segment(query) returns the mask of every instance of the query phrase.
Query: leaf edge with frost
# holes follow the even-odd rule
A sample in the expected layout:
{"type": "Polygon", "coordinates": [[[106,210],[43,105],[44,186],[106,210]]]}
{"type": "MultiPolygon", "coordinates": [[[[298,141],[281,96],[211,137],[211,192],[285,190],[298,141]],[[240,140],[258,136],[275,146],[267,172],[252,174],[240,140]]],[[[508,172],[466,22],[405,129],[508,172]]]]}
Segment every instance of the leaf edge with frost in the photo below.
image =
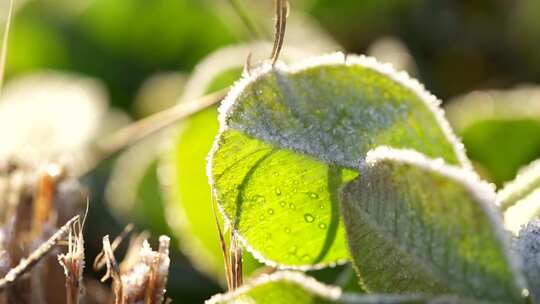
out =
{"type": "MultiPolygon", "coordinates": [[[[513,276],[513,286],[517,292],[521,293],[522,298],[528,294],[527,284],[523,273],[521,270],[521,260],[513,254],[510,235],[506,232],[502,224],[502,219],[493,203],[495,202],[496,196],[494,185],[480,179],[480,177],[473,171],[445,163],[443,159],[439,158],[431,158],[417,151],[410,149],[398,149],[386,146],[380,146],[371,150],[367,154],[364,166],[373,166],[382,161],[392,161],[399,164],[412,165],[423,170],[437,174],[462,184],[469,193],[475,198],[486,217],[492,224],[492,230],[499,243],[499,248],[502,252],[509,271],[513,276]]],[[[355,265],[355,268],[360,266],[355,265]]]]}

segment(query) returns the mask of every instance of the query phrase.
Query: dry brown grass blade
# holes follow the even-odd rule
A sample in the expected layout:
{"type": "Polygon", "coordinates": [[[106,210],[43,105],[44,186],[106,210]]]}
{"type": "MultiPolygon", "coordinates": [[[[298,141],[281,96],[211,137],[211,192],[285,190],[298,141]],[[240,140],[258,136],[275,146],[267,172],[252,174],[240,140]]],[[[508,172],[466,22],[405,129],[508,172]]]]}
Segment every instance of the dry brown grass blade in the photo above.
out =
{"type": "Polygon", "coordinates": [[[98,158],[86,168],[82,169],[78,174],[83,175],[95,168],[98,164],[126,148],[153,134],[211,106],[220,102],[227,95],[228,88],[206,95],[192,101],[180,103],[175,106],[147,117],[131,124],[121,129],[97,142],[95,147],[98,158]]]}
{"type": "Polygon", "coordinates": [[[64,269],[64,272],[66,280],[66,304],[78,304],[80,301],[80,296],[82,295],[83,285],[83,273],[85,262],[84,242],[83,233],[84,225],[88,211],[89,205],[87,201],[87,208],[82,223],[79,221],[74,222],[69,231],[68,242],[68,249],[67,253],[58,255],[58,261],[64,269]]]}
{"type": "Polygon", "coordinates": [[[13,9],[13,4],[14,0],[9,0],[9,4],[6,21],[4,28],[1,48],[0,51],[0,95],[2,90],[4,79],[6,65],[7,59],[8,46],[9,34],[11,26],[12,21],[13,9]]]}
{"type": "Polygon", "coordinates": [[[71,226],[76,222],[80,220],[80,216],[78,215],[71,219],[49,238],[46,242],[41,245],[34,251],[25,259],[22,259],[20,263],[15,267],[10,270],[0,281],[0,292],[8,288],[15,283],[17,279],[30,270],[34,266],[56,246],[59,242],[69,231],[71,226]]]}
{"type": "Polygon", "coordinates": [[[152,262],[148,285],[146,289],[145,300],[145,304],[159,304],[163,302],[164,296],[165,286],[167,281],[168,273],[163,274],[160,266],[162,263],[162,257],[168,257],[169,255],[170,238],[162,235],[159,239],[159,245],[157,257],[152,262]]]}
{"type": "MultiPolygon", "coordinates": [[[[131,223],[124,228],[120,235],[117,236],[113,241],[112,246],[109,241],[110,246],[113,253],[115,252],[118,247],[127,236],[133,231],[134,227],[135,226],[131,223]]],[[[100,270],[103,266],[105,266],[107,262],[107,258],[105,250],[102,250],[96,257],[93,264],[93,269],[96,271],[100,270]]],[[[107,238],[108,240],[108,235],[107,238]]]]}
{"type": "Polygon", "coordinates": [[[223,256],[224,262],[225,273],[226,277],[227,287],[229,291],[233,290],[233,277],[229,261],[229,257],[227,247],[225,240],[225,237],[221,228],[221,226],[218,219],[214,200],[212,200],[212,208],[213,214],[217,229],[220,245],[223,256]]]}
{"type": "Polygon", "coordinates": [[[234,10],[246,27],[253,39],[261,40],[262,39],[269,38],[264,31],[260,30],[260,29],[245,10],[241,4],[239,0],[229,0],[229,4],[230,3],[234,10]]]}
{"type": "Polygon", "coordinates": [[[118,264],[114,256],[114,253],[108,235],[103,237],[103,248],[104,258],[107,267],[107,271],[105,275],[101,278],[101,282],[104,282],[110,278],[112,278],[113,293],[115,298],[115,304],[118,304],[122,303],[123,296],[121,279],[118,264]]]}
{"type": "Polygon", "coordinates": [[[272,66],[273,64],[274,66],[279,57],[281,50],[283,46],[286,28],[286,22],[289,10],[289,5],[287,0],[275,0],[275,27],[274,42],[271,57],[272,66]]]}
{"type": "Polygon", "coordinates": [[[236,229],[231,232],[231,263],[233,283],[233,290],[239,288],[242,284],[243,279],[242,268],[242,248],[239,246],[238,241],[236,229]]]}

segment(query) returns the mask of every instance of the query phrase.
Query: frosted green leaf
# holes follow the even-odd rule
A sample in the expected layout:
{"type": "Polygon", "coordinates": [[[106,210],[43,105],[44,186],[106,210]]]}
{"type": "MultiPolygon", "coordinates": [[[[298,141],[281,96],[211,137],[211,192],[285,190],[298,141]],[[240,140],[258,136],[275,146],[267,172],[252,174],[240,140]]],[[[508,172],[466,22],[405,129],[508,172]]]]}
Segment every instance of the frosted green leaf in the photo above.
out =
{"type": "Polygon", "coordinates": [[[215,195],[226,220],[237,230],[248,249],[267,264],[281,267],[316,268],[344,262],[349,259],[339,208],[339,188],[355,177],[367,151],[381,144],[414,148],[430,156],[444,158],[447,162],[468,167],[468,161],[444,119],[437,100],[420,85],[403,73],[397,73],[388,66],[379,64],[372,58],[348,56],[338,53],[289,67],[282,65],[273,68],[266,65],[248,75],[234,87],[221,108],[221,130],[209,158],[208,172],[215,195]]]}
{"type": "Polygon", "coordinates": [[[225,294],[216,295],[204,303],[209,304],[237,304],[241,303],[252,304],[310,304],[321,303],[364,304],[392,304],[451,303],[457,304],[462,302],[455,298],[437,299],[430,299],[429,297],[418,295],[360,295],[343,293],[339,288],[322,284],[314,279],[297,272],[282,271],[269,275],[264,275],[256,279],[235,291],[225,294]]]}
{"type": "Polygon", "coordinates": [[[521,170],[514,181],[506,184],[504,188],[497,193],[497,203],[504,212],[505,227],[515,233],[519,231],[523,225],[525,225],[535,217],[540,215],[540,160],[538,160],[521,170]]]}
{"type": "Polygon", "coordinates": [[[369,290],[375,292],[418,292],[432,294],[455,293],[465,297],[504,303],[524,303],[521,293],[524,289],[524,279],[516,266],[517,262],[510,255],[509,237],[504,233],[500,216],[495,205],[495,194],[489,184],[482,182],[468,170],[448,165],[441,159],[430,159],[413,150],[402,150],[380,147],[369,152],[359,178],[344,187],[342,205],[350,249],[359,276],[369,290]]]}
{"type": "MultiPolygon", "coordinates": [[[[169,186],[165,188],[168,194],[167,210],[170,215],[168,219],[176,234],[183,242],[183,249],[194,261],[197,266],[208,274],[219,279],[224,279],[223,260],[211,207],[212,201],[211,191],[205,171],[207,154],[219,129],[216,108],[211,107],[185,120],[181,125],[171,145],[170,155],[164,160],[166,180],[169,186]]],[[[217,91],[233,84],[241,75],[247,54],[252,53],[252,63],[268,56],[273,46],[268,43],[252,43],[254,44],[236,45],[221,49],[211,54],[196,67],[193,74],[186,84],[184,94],[180,97],[180,102],[190,101],[212,92],[217,91]]],[[[287,60],[297,59],[306,56],[310,52],[295,48],[289,48],[282,55],[287,60]]],[[[260,265],[253,258],[250,254],[244,254],[244,269],[247,275],[260,265]]],[[[264,216],[271,216],[274,210],[265,210],[264,216]]]]}
{"type": "Polygon", "coordinates": [[[521,87],[506,91],[495,91],[475,92],[455,99],[449,102],[446,109],[450,123],[462,139],[469,156],[475,163],[480,173],[500,186],[512,179],[521,167],[540,157],[540,89],[536,87],[521,87]]]}

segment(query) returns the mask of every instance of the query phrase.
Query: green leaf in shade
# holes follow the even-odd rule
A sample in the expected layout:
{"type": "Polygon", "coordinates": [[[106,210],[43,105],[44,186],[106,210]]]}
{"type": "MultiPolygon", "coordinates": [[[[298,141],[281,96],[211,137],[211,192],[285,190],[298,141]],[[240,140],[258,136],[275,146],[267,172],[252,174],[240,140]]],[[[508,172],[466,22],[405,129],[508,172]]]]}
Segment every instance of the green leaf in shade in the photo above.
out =
{"type": "Polygon", "coordinates": [[[535,217],[540,216],[540,160],[538,160],[521,170],[514,181],[506,184],[504,188],[497,193],[497,203],[504,212],[505,227],[516,234],[520,230],[522,226],[526,224],[535,217]]]}
{"type": "Polygon", "coordinates": [[[503,231],[501,219],[495,204],[495,194],[489,184],[482,182],[469,170],[445,164],[442,159],[430,159],[414,150],[399,150],[386,147],[380,147],[369,152],[360,176],[344,188],[342,194],[342,206],[350,249],[359,276],[369,290],[375,292],[419,292],[431,294],[457,293],[461,296],[503,303],[523,303],[522,291],[526,291],[523,277],[516,266],[518,262],[510,256],[509,236],[503,231]]]}
{"type": "Polygon", "coordinates": [[[487,178],[501,186],[507,181],[512,180],[518,170],[540,156],[540,89],[536,87],[523,87],[506,91],[497,91],[475,92],[451,101],[446,108],[449,120],[456,131],[462,138],[469,156],[478,166],[479,171],[487,178]]]}
{"type": "Polygon", "coordinates": [[[292,303],[299,304],[331,303],[354,304],[397,304],[446,303],[466,303],[459,301],[455,297],[435,300],[425,296],[417,295],[363,295],[343,293],[339,288],[322,284],[314,279],[297,272],[282,271],[269,275],[264,275],[256,279],[242,287],[232,292],[216,295],[204,303],[209,304],[245,303],[254,304],[288,304],[292,303]]]}
{"type": "Polygon", "coordinates": [[[221,129],[209,158],[208,175],[220,208],[229,224],[239,232],[242,241],[255,256],[269,265],[302,268],[317,268],[344,262],[349,259],[344,230],[340,217],[338,192],[341,186],[355,177],[367,151],[381,144],[414,148],[430,156],[443,158],[449,163],[468,166],[467,160],[438,107],[438,101],[419,84],[404,73],[397,73],[388,66],[379,64],[372,58],[336,54],[315,58],[291,67],[264,65],[247,76],[234,87],[221,108],[221,129]]]}

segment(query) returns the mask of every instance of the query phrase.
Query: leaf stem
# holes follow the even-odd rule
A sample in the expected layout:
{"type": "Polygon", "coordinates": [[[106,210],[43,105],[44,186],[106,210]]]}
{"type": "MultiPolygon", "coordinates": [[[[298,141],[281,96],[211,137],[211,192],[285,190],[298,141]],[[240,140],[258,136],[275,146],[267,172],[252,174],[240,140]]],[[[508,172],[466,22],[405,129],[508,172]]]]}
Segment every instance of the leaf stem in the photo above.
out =
{"type": "Polygon", "coordinates": [[[98,141],[94,147],[97,157],[91,161],[89,165],[86,166],[78,172],[77,176],[81,177],[85,175],[95,168],[104,161],[115,155],[127,147],[134,144],[151,135],[207,108],[220,102],[226,95],[229,89],[227,88],[188,102],[184,102],[172,107],[135,122],[98,141]]]}
{"type": "Polygon", "coordinates": [[[246,27],[250,35],[255,39],[262,39],[269,38],[265,32],[261,30],[259,26],[251,19],[249,15],[244,8],[240,3],[239,0],[229,0],[229,2],[235,11],[246,27]]]}
{"type": "Polygon", "coordinates": [[[276,65],[275,64],[279,57],[281,50],[283,46],[286,27],[286,20],[288,15],[289,9],[289,5],[287,0],[275,0],[275,13],[276,17],[275,22],[275,26],[274,43],[271,56],[272,65],[276,65]]]}

